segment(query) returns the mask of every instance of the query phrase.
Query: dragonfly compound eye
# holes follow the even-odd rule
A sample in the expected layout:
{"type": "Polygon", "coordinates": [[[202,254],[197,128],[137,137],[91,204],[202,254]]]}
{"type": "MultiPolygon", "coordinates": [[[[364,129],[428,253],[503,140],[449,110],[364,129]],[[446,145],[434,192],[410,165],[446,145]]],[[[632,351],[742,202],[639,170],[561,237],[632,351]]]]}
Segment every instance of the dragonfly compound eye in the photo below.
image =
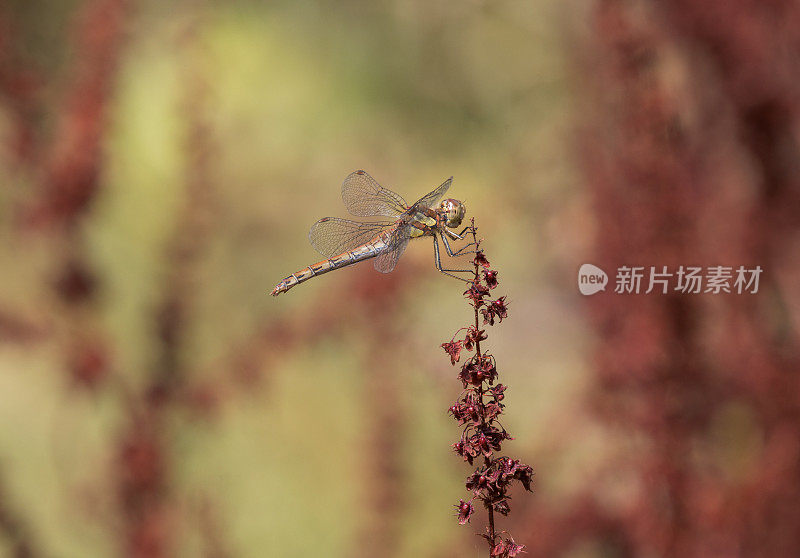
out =
{"type": "Polygon", "coordinates": [[[442,208],[445,215],[447,227],[451,228],[458,227],[461,223],[465,215],[466,211],[464,204],[458,200],[452,199],[447,199],[442,202],[442,208]]]}

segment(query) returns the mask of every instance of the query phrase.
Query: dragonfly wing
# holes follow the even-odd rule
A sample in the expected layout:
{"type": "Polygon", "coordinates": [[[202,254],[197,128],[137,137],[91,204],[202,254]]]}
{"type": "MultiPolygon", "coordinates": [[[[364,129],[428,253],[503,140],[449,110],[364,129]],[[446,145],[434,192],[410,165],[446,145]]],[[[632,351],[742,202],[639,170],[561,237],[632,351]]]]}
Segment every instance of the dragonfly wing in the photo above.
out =
{"type": "Polygon", "coordinates": [[[414,205],[415,208],[432,208],[443,196],[452,184],[453,177],[450,177],[433,191],[419,199],[414,205]]]}
{"type": "Polygon", "coordinates": [[[348,211],[352,214],[358,216],[373,216],[396,217],[408,209],[408,205],[400,195],[379,185],[369,174],[362,170],[357,170],[349,175],[344,181],[342,187],[342,199],[348,211]]]}
{"type": "Polygon", "coordinates": [[[409,237],[401,228],[394,232],[390,240],[388,249],[377,256],[374,262],[374,268],[381,273],[390,273],[395,267],[399,259],[409,242],[409,237]]]}
{"type": "Polygon", "coordinates": [[[371,240],[387,228],[396,223],[392,221],[374,222],[361,222],[331,217],[327,217],[320,220],[312,226],[309,232],[309,239],[313,248],[328,258],[351,250],[371,240]]]}

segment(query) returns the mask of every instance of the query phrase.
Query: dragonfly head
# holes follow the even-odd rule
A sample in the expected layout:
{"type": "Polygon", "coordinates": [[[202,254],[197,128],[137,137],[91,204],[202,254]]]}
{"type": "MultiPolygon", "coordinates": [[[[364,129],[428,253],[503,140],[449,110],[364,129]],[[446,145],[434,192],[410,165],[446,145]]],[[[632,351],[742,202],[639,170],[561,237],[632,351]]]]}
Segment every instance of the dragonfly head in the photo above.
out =
{"type": "Polygon", "coordinates": [[[448,228],[454,228],[460,226],[467,210],[461,201],[453,199],[444,199],[440,205],[440,211],[444,217],[445,223],[448,228]]]}

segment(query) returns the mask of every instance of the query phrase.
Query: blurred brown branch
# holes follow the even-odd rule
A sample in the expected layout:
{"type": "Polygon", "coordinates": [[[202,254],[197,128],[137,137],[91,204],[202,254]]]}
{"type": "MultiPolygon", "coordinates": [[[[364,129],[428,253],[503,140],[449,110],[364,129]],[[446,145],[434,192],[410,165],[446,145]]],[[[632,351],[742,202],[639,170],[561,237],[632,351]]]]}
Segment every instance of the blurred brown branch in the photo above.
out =
{"type": "MultiPolygon", "coordinates": [[[[188,63],[184,77],[183,120],[186,124],[185,141],[185,186],[184,199],[165,253],[167,268],[162,284],[160,299],[154,309],[153,334],[158,341],[155,361],[141,392],[130,409],[131,416],[120,437],[118,468],[122,473],[119,479],[121,513],[125,519],[125,555],[135,558],[154,558],[172,556],[179,542],[174,530],[179,503],[173,491],[172,472],[175,457],[168,426],[169,417],[182,406],[181,394],[192,384],[187,365],[183,358],[197,287],[198,265],[205,251],[209,235],[209,225],[214,186],[211,165],[214,149],[211,131],[206,122],[208,107],[208,86],[200,69],[188,63]]],[[[194,20],[180,39],[185,50],[200,48],[197,33],[198,20],[194,20]]],[[[215,548],[222,545],[219,534],[214,544],[215,548]]]]}
{"type": "Polygon", "coordinates": [[[86,0],[77,17],[74,35],[75,53],[69,73],[69,82],[56,127],[55,138],[49,148],[47,167],[39,200],[34,205],[28,218],[33,224],[56,225],[69,229],[90,204],[99,187],[102,140],[107,123],[107,107],[114,83],[125,30],[124,26],[129,4],[128,0],[86,0]]]}

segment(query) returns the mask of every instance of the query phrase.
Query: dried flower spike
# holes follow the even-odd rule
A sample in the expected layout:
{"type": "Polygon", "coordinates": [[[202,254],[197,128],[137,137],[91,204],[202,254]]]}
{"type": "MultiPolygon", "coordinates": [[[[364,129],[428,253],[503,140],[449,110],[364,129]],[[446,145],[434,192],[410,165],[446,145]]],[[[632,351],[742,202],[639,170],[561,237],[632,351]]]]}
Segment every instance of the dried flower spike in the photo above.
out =
{"type": "Polygon", "coordinates": [[[490,264],[480,246],[473,219],[469,231],[475,244],[474,273],[470,286],[464,293],[474,311],[474,323],[460,329],[451,340],[441,345],[453,365],[460,361],[463,351],[475,353],[464,361],[458,375],[464,388],[461,397],[447,411],[462,427],[461,438],[451,447],[471,466],[478,460],[477,468],[467,478],[465,486],[473,495],[469,501],[460,500],[456,506],[459,524],[466,524],[474,512],[473,501],[480,501],[488,514],[488,533],[480,535],[487,540],[490,558],[514,557],[524,551],[524,545],[516,544],[511,536],[504,537],[496,531],[494,512],[506,516],[511,512],[509,490],[514,481],[518,481],[526,491],[531,491],[533,469],[516,459],[500,455],[503,441],[512,439],[497,419],[503,413],[505,385],[496,382],[498,376],[494,356],[481,349],[481,344],[488,336],[483,326],[501,323],[509,314],[505,295],[494,299],[489,295],[498,285],[498,272],[490,268],[490,264]],[[464,338],[455,339],[465,331],[464,338]]]}

